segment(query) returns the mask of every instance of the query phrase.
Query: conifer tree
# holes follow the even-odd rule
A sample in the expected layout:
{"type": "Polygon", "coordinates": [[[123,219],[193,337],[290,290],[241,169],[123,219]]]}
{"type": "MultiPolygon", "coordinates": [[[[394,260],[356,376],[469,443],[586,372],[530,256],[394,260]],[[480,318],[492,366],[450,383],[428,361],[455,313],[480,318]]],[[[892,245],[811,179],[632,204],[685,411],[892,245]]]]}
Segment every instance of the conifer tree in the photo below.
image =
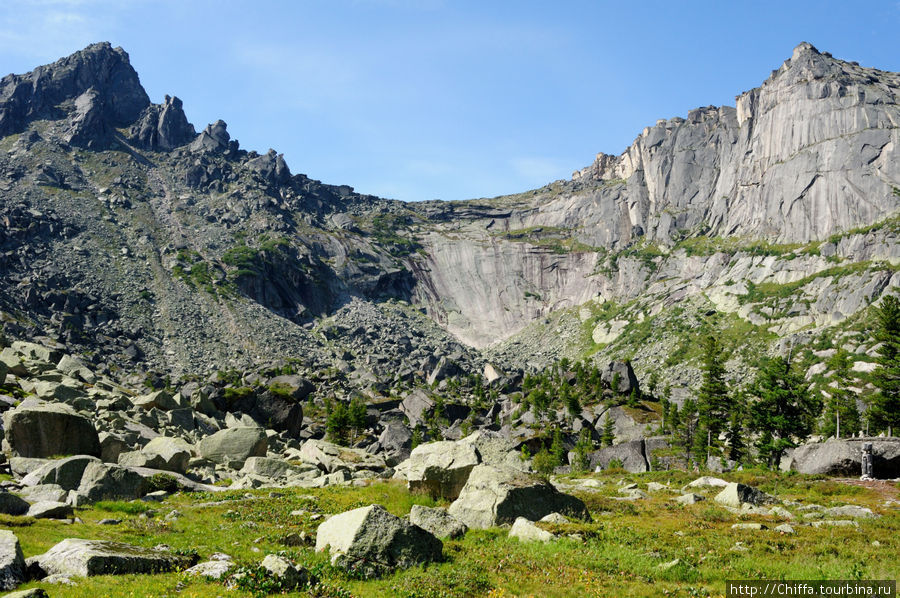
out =
{"type": "Polygon", "coordinates": [[[601,434],[601,442],[603,446],[612,446],[615,440],[615,424],[607,411],[601,434]]]}
{"type": "Polygon", "coordinates": [[[856,403],[856,395],[847,388],[850,383],[850,365],[851,357],[848,351],[842,348],[835,353],[828,361],[828,367],[835,372],[834,382],[827,390],[830,397],[826,398],[824,419],[821,426],[821,433],[827,437],[834,436],[838,438],[850,435],[860,428],[860,415],[856,403]]]}
{"type": "Polygon", "coordinates": [[[875,308],[876,323],[875,338],[881,344],[878,351],[878,366],[873,373],[873,381],[877,389],[869,410],[869,418],[876,428],[886,429],[890,436],[900,425],[900,302],[896,297],[889,295],[884,297],[880,306],[875,308]]]}
{"type": "Polygon", "coordinates": [[[777,469],[784,451],[788,448],[796,446],[810,435],[814,428],[816,419],[822,411],[822,401],[809,393],[809,388],[802,376],[794,371],[789,360],[783,357],[775,357],[767,361],[759,371],[749,393],[758,400],[751,406],[750,415],[752,428],[761,435],[756,443],[759,453],[759,457],[771,468],[777,469]]]}
{"type": "Polygon", "coordinates": [[[699,461],[711,455],[718,453],[719,437],[730,417],[731,402],[727,385],[725,381],[725,370],[722,358],[722,349],[716,337],[710,334],[703,341],[702,383],[697,396],[698,425],[694,440],[695,451],[699,461]]]}
{"type": "Polygon", "coordinates": [[[693,452],[698,421],[698,413],[696,403],[693,399],[687,399],[678,413],[678,427],[674,429],[675,437],[675,443],[683,450],[686,462],[690,465],[696,455],[693,452]]]}

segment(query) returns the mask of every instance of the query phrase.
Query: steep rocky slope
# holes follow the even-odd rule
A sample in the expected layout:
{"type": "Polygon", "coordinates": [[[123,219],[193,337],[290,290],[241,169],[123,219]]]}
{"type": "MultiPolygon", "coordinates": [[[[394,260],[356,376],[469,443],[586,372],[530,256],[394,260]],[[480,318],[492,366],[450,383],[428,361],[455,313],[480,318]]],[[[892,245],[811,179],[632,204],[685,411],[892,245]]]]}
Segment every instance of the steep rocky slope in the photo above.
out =
{"type": "Polygon", "coordinates": [[[701,329],[716,329],[733,341],[732,375],[739,376],[754,354],[773,350],[781,342],[809,344],[852,332],[867,305],[898,283],[896,227],[900,170],[897,159],[900,76],[842,61],[803,43],[761,86],[738,96],[736,107],[702,108],[647,128],[620,157],[602,155],[568,180],[518,195],[472,201],[404,203],[358,194],[351,187],[327,185],[292,171],[278,153],[243,151],[221,120],[196,133],[175,96],[151,104],[123,50],[98,43],[53,64],[0,80],[0,262],[6,274],[0,282],[0,309],[7,329],[18,336],[51,336],[88,351],[98,368],[158,369],[177,374],[291,362],[313,371],[334,368],[363,386],[386,387],[400,380],[423,380],[443,355],[468,372],[481,371],[487,356],[506,369],[542,367],[560,357],[629,357],[642,375],[659,368],[669,383],[689,387],[695,371],[687,341],[701,329]]]}

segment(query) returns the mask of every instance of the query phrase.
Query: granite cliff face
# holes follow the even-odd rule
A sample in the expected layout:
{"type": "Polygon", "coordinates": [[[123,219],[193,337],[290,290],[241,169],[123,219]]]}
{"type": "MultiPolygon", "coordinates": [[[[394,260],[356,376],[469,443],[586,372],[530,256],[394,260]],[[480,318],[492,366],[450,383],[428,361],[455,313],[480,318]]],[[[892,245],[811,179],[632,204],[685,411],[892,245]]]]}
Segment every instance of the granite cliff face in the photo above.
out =
{"type": "MultiPolygon", "coordinates": [[[[0,305],[7,328],[23,336],[51,336],[83,346],[109,367],[159,367],[178,372],[200,372],[260,362],[299,358],[311,368],[336,367],[346,378],[373,385],[429,372],[445,356],[464,371],[479,369],[488,357],[507,368],[540,367],[562,356],[639,357],[645,352],[676,351],[672,322],[712,312],[748,328],[763,350],[775,350],[780,338],[802,343],[845,325],[898,281],[892,265],[900,260],[896,239],[900,75],[842,62],[804,43],[759,87],[738,96],[736,107],[702,108],[648,128],[618,157],[603,154],[569,180],[517,195],[471,201],[404,203],[363,195],[346,186],[327,185],[291,170],[279,153],[243,151],[221,120],[196,132],[175,96],[151,104],[123,50],[98,43],[55,63],[0,80],[0,264],[7,274],[0,283],[0,305]]],[[[667,367],[675,380],[690,382],[690,353],[667,367]]]]}

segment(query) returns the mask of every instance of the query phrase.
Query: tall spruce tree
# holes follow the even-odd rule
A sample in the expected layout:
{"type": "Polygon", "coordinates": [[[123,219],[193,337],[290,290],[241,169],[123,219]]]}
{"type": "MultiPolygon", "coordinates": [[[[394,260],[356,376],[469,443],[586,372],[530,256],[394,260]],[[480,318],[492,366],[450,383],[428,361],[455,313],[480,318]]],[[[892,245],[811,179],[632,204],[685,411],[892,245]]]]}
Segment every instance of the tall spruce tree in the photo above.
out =
{"type": "Polygon", "coordinates": [[[725,371],[721,346],[715,336],[709,334],[703,341],[702,383],[697,395],[698,424],[694,440],[694,447],[697,458],[701,462],[711,454],[715,455],[720,452],[719,434],[725,429],[729,420],[732,403],[725,379],[725,371]]]}
{"type": "Polygon", "coordinates": [[[755,380],[750,389],[750,394],[758,400],[750,408],[751,428],[760,434],[756,444],[760,458],[771,468],[777,469],[784,451],[788,448],[796,446],[810,435],[814,428],[816,420],[822,410],[822,400],[811,394],[803,377],[792,368],[789,359],[782,357],[768,359],[759,371],[755,380]]]}
{"type": "Polygon", "coordinates": [[[894,296],[889,295],[884,297],[880,306],[875,307],[876,324],[875,339],[881,344],[878,350],[878,366],[873,373],[873,381],[877,389],[869,410],[870,422],[878,429],[886,429],[890,435],[900,424],[900,301],[894,296]]]}
{"type": "Polygon", "coordinates": [[[848,351],[842,348],[835,353],[828,361],[828,368],[835,372],[834,383],[827,390],[829,396],[825,401],[825,414],[820,430],[823,435],[827,437],[834,436],[838,438],[851,435],[860,428],[860,415],[856,403],[856,395],[848,389],[851,381],[850,372],[851,357],[848,351]]]}

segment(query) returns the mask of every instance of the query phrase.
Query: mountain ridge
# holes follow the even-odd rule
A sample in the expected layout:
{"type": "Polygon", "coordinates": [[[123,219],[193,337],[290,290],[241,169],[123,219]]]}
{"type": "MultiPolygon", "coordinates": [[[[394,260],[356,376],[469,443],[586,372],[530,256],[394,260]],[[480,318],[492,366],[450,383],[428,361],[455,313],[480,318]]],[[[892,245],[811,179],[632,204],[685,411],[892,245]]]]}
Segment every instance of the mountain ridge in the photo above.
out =
{"type": "MultiPolygon", "coordinates": [[[[804,42],[762,85],[737,96],[736,107],[701,108],[646,128],[619,157],[603,154],[568,180],[516,195],[454,202],[400,202],[357,193],[349,186],[324,184],[291,170],[280,153],[243,151],[220,120],[197,133],[175,96],[151,104],[123,50],[102,42],[25,75],[9,75],[0,82],[0,128],[3,135],[4,211],[9,221],[1,249],[12,276],[0,290],[8,328],[100,347],[98,359],[126,368],[140,363],[177,372],[205,371],[302,356],[311,368],[340,365],[368,385],[403,372],[430,370],[439,355],[451,355],[467,370],[494,358],[509,368],[538,368],[562,356],[633,357],[637,348],[617,347],[617,340],[670,308],[673,295],[704,300],[716,310],[778,336],[834,327],[897,284],[890,263],[900,258],[890,221],[898,206],[898,75],[840,61],[804,42]],[[816,283],[839,262],[859,278],[856,290],[832,289],[832,305],[801,298],[792,320],[758,316],[750,284],[816,283]],[[563,347],[550,322],[574,309],[590,313],[575,328],[588,329],[563,347]],[[328,331],[360,328],[359,337],[376,346],[383,338],[365,334],[366,327],[387,333],[386,354],[328,331]],[[539,346],[509,352],[518,334],[535,326],[546,328],[539,346]],[[607,321],[595,314],[630,303],[629,312],[607,321]],[[94,305],[109,340],[83,310],[94,305]],[[396,331],[398,314],[404,314],[413,334],[396,331]],[[52,299],[62,293],[86,295],[82,302],[52,299]],[[870,226],[862,242],[850,232],[870,226]],[[45,231],[32,240],[15,231],[45,231]],[[768,245],[765,261],[752,253],[768,245]]],[[[684,371],[671,381],[689,383],[684,371]]]]}

